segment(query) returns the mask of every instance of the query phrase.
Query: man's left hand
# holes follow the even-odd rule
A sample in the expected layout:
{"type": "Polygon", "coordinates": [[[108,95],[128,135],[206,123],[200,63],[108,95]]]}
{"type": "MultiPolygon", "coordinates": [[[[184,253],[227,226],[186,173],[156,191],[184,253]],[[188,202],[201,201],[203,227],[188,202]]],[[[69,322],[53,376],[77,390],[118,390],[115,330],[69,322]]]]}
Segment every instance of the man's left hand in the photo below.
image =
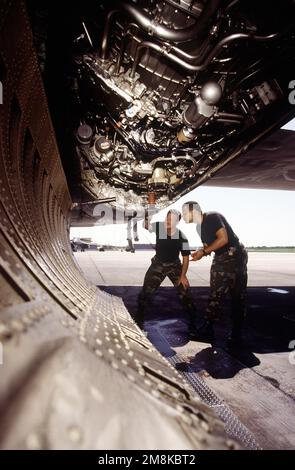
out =
{"type": "Polygon", "coordinates": [[[199,250],[191,254],[191,261],[197,261],[201,259],[204,255],[204,254],[203,250],[199,250]]]}
{"type": "Polygon", "coordinates": [[[177,286],[178,286],[182,285],[186,290],[189,286],[189,282],[186,276],[181,276],[177,282],[177,286]]]}

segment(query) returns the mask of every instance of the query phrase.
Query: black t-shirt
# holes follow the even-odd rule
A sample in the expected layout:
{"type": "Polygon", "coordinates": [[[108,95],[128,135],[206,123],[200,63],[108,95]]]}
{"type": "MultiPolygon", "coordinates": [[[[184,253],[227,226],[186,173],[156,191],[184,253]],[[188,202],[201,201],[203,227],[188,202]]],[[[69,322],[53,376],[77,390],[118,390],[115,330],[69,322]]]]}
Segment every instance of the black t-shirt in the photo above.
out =
{"type": "Polygon", "coordinates": [[[156,256],[160,261],[165,262],[171,262],[176,261],[179,257],[180,251],[183,256],[190,256],[190,251],[188,241],[184,234],[180,230],[176,229],[176,231],[172,236],[168,236],[164,222],[155,222],[150,225],[149,232],[156,232],[156,256]]]}
{"type": "Polygon", "coordinates": [[[220,254],[226,252],[229,247],[235,247],[239,246],[239,240],[231,227],[223,215],[219,213],[215,212],[210,212],[203,214],[204,217],[201,226],[197,226],[197,230],[200,236],[203,243],[209,245],[216,239],[216,233],[219,229],[224,228],[226,229],[228,237],[228,243],[223,247],[215,251],[216,254],[220,254]]]}

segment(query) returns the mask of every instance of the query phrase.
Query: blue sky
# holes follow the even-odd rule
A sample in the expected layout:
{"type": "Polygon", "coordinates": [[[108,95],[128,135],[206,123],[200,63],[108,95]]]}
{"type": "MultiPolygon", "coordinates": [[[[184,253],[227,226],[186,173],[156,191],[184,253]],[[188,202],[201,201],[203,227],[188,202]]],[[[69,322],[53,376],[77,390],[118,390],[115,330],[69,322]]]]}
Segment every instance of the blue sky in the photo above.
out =
{"type": "MultiPolygon", "coordinates": [[[[247,246],[295,246],[295,191],[283,191],[242,189],[207,187],[203,186],[194,190],[171,206],[180,209],[182,204],[186,200],[197,200],[204,211],[219,211],[225,216],[240,239],[247,246]]],[[[126,244],[126,225],[117,225],[114,230],[114,226],[109,226],[89,228],[71,228],[71,236],[92,237],[94,242],[121,245],[126,244]]],[[[201,245],[193,225],[187,225],[181,220],[180,228],[184,231],[192,245],[201,245]]],[[[153,242],[153,236],[139,226],[140,243],[153,242]]],[[[163,220],[168,208],[158,213],[154,220],[163,220]]]]}

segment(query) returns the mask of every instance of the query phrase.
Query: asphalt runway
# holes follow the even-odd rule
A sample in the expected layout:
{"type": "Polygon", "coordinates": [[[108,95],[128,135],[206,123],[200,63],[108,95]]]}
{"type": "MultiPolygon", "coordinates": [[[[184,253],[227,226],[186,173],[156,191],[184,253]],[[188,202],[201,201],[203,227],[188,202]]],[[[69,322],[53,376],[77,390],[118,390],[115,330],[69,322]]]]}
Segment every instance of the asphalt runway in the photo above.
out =
{"type": "MultiPolygon", "coordinates": [[[[200,341],[189,341],[187,334],[187,318],[178,300],[175,290],[167,280],[157,292],[153,302],[147,313],[145,327],[149,339],[166,358],[183,374],[200,398],[209,404],[224,421],[226,428],[236,436],[246,448],[257,449],[295,449],[295,355],[294,351],[295,337],[295,254],[281,253],[249,253],[249,266],[248,311],[244,331],[244,343],[235,349],[229,349],[225,340],[230,330],[230,300],[225,301],[222,321],[216,326],[216,340],[213,345],[200,341]]],[[[147,268],[148,268],[153,251],[139,252],[134,254],[123,252],[89,252],[75,253],[75,257],[87,278],[107,292],[122,298],[131,316],[135,314],[138,294],[147,268]]],[[[188,276],[191,282],[193,295],[197,308],[196,325],[201,323],[209,291],[208,285],[209,277],[210,259],[207,258],[198,263],[191,264],[188,276]]]]}
{"type": "MultiPolygon", "coordinates": [[[[154,254],[153,250],[137,251],[133,253],[117,251],[108,251],[102,252],[94,251],[76,252],[75,257],[84,273],[87,279],[97,285],[120,286],[138,286],[142,285],[145,273],[149,266],[151,258],[154,254]]],[[[295,286],[295,253],[265,253],[249,252],[248,270],[249,278],[248,285],[252,287],[291,286],[295,286]]],[[[188,276],[191,286],[200,287],[209,286],[209,279],[211,259],[209,256],[197,262],[191,262],[189,267],[188,276]]],[[[161,284],[164,286],[172,286],[168,278],[161,284]]]]}

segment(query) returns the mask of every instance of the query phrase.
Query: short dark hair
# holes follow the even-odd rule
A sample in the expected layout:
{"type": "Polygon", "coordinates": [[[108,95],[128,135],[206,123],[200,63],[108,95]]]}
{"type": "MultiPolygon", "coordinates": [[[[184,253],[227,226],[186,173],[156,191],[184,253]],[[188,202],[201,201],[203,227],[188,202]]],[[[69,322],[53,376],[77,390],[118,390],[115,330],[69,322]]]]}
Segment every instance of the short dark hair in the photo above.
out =
{"type": "Polygon", "coordinates": [[[181,217],[181,213],[178,210],[174,209],[172,209],[168,211],[166,217],[167,218],[169,214],[176,215],[174,216],[178,217],[178,221],[180,221],[182,216],[181,217]]]}
{"type": "Polygon", "coordinates": [[[187,201],[183,204],[182,208],[188,207],[190,211],[194,209],[195,210],[200,213],[202,213],[201,207],[200,206],[198,202],[194,201],[187,201]]]}

